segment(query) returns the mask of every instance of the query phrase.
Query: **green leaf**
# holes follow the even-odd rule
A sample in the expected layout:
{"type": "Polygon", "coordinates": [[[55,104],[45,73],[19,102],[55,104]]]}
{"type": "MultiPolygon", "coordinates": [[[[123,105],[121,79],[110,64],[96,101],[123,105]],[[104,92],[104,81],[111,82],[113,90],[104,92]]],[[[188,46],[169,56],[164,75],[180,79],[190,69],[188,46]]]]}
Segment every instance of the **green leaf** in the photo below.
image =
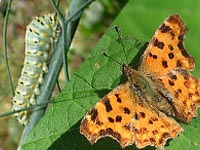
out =
{"type": "MultiPolygon", "coordinates": [[[[65,135],[64,139],[70,144],[76,141],[75,139],[83,138],[79,133],[79,124],[73,129],[71,129],[97,101],[111,90],[118,85],[121,80],[122,74],[122,64],[131,62],[138,52],[140,48],[143,48],[143,43],[134,38],[127,37],[123,39],[123,43],[128,57],[127,61],[121,44],[118,40],[118,36],[113,26],[108,31],[102,38],[90,54],[87,60],[82,64],[80,68],[74,76],[61,94],[57,97],[56,101],[52,104],[42,120],[39,123],[30,135],[28,139],[24,145],[23,144],[23,149],[33,149],[40,145],[43,149],[49,146],[63,134],[65,135]],[[77,135],[70,138],[71,132],[76,132],[72,135],[77,135]],[[109,57],[104,56],[103,53],[106,53],[109,57]],[[116,63],[119,62],[120,64],[116,63]]],[[[91,147],[87,143],[86,147],[91,147]]],[[[85,138],[84,141],[81,145],[85,143],[85,138]]]]}
{"type": "MultiPolygon", "coordinates": [[[[89,109],[93,107],[96,102],[124,80],[120,65],[112,60],[115,60],[120,63],[131,63],[134,68],[138,63],[138,58],[145,48],[144,43],[135,38],[127,37],[123,38],[123,42],[128,59],[127,62],[121,45],[118,41],[118,37],[112,26],[91,52],[89,57],[81,66],[69,83],[67,84],[65,89],[57,98],[54,104],[51,104],[50,107],[45,115],[30,135],[26,142],[22,145],[22,149],[38,149],[36,148],[45,149],[79,149],[112,150],[121,149],[118,143],[110,138],[105,138],[100,140],[95,144],[91,146],[84,136],[79,133],[79,128],[81,119],[89,109]],[[102,53],[106,53],[109,57],[105,57],[102,53]]],[[[178,12],[189,26],[191,32],[186,38],[186,47],[196,58],[200,57],[199,50],[197,53],[198,42],[200,31],[197,25],[198,20],[197,9],[199,5],[193,4],[189,1],[162,1],[150,0],[148,1],[143,0],[139,1],[130,1],[120,14],[115,23],[122,28],[123,33],[131,35],[135,34],[145,40],[149,41],[156,29],[167,16],[178,12]]],[[[195,118],[188,124],[180,124],[184,127],[184,132],[174,140],[170,140],[165,147],[166,150],[179,149],[200,149],[200,136],[199,132],[200,126],[199,121],[200,117],[195,118]]],[[[125,149],[135,149],[135,146],[130,146],[125,149]]],[[[155,148],[149,147],[146,149],[153,149],[155,148]]],[[[198,109],[198,113],[200,116],[200,112],[198,109]]],[[[195,74],[199,73],[198,70],[195,74]]]]}

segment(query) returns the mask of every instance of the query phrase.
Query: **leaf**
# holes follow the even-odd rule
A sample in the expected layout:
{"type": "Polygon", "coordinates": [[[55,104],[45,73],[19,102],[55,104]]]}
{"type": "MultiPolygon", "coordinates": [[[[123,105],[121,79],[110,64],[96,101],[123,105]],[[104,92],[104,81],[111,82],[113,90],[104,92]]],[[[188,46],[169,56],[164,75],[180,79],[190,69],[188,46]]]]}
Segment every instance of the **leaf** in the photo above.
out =
{"type": "MultiPolygon", "coordinates": [[[[71,133],[71,130],[76,130],[74,135],[77,134],[78,138],[83,138],[79,133],[79,125],[75,126],[77,128],[71,129],[97,101],[111,90],[118,85],[121,80],[122,74],[122,64],[126,62],[125,55],[120,42],[119,44],[117,33],[112,26],[108,31],[102,38],[90,54],[87,60],[82,64],[80,68],[74,76],[61,94],[59,95],[46,113],[44,117],[39,123],[30,135],[27,141],[23,144],[22,149],[35,149],[39,144],[40,147],[45,149],[49,146],[62,135],[65,134],[65,141],[68,141],[68,144],[72,144],[76,137],[70,137],[71,133]],[[106,53],[109,57],[104,56],[103,53],[106,53]]],[[[123,40],[128,59],[127,64],[131,62],[138,51],[144,45],[135,38],[126,37],[123,40]]],[[[68,147],[67,143],[65,143],[65,147],[68,147]]],[[[89,144],[86,146],[90,146],[89,144]]]]}

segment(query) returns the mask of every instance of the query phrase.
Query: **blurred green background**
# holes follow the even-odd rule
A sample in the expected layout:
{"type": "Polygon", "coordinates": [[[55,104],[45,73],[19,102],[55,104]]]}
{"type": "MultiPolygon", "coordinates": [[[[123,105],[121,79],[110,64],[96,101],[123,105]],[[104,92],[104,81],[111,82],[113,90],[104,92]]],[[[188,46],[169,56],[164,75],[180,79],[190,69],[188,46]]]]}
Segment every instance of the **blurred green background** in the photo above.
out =
{"type": "MultiPolygon", "coordinates": [[[[194,73],[196,76],[200,77],[200,52],[198,49],[200,30],[199,26],[200,24],[199,17],[200,19],[200,1],[198,0],[189,1],[183,0],[172,1],[144,0],[130,0],[113,23],[113,25],[118,25],[121,29],[124,35],[134,36],[144,41],[149,41],[158,27],[167,16],[177,13],[181,15],[189,30],[186,36],[185,47],[196,60],[196,69],[194,73]]],[[[72,75],[83,61],[86,59],[91,49],[111,24],[113,20],[123,6],[126,1],[104,0],[98,0],[86,9],[81,21],[69,53],[70,73],[72,75]]],[[[53,11],[49,1],[41,1],[37,0],[33,1],[15,0],[12,6],[8,26],[8,48],[9,62],[15,88],[16,87],[23,63],[24,57],[24,37],[26,26],[34,17],[49,13],[53,11]]],[[[4,118],[0,118],[0,149],[16,149],[17,144],[22,130],[22,127],[12,116],[4,118]]],[[[0,49],[0,92],[0,113],[10,111],[12,96],[10,93],[3,54],[3,44],[1,44],[0,49]]],[[[0,6],[1,13],[0,18],[0,31],[3,32],[4,9],[3,0],[0,2],[1,8],[0,6]]],[[[61,12],[65,13],[70,2],[66,0],[62,0],[60,5],[61,12]]],[[[61,73],[59,80],[64,81],[64,75],[61,73]]],[[[53,96],[58,95],[58,90],[56,88],[53,96]]],[[[200,141],[197,141],[197,145],[200,145],[200,141]]],[[[0,41],[2,41],[2,36],[0,36],[0,41]]]]}

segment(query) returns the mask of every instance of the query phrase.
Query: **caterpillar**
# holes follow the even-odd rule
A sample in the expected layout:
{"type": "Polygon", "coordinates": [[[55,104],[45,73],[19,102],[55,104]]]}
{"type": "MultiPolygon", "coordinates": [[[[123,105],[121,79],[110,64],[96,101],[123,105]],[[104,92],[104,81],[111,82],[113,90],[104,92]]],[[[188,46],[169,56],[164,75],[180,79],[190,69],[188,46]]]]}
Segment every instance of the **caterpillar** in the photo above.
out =
{"type": "MultiPolygon", "coordinates": [[[[39,17],[37,17],[27,26],[25,38],[25,56],[24,65],[18,83],[18,85],[15,91],[15,95],[13,98],[13,111],[15,111],[35,104],[36,102],[36,96],[39,95],[40,91],[40,85],[44,82],[43,80],[44,74],[48,72],[48,68],[47,66],[50,55],[50,50],[57,41],[61,31],[61,28],[59,23],[55,14],[50,14],[39,17]]],[[[21,124],[26,125],[28,122],[31,111],[29,110],[25,110],[18,113],[13,114],[21,124]]]]}

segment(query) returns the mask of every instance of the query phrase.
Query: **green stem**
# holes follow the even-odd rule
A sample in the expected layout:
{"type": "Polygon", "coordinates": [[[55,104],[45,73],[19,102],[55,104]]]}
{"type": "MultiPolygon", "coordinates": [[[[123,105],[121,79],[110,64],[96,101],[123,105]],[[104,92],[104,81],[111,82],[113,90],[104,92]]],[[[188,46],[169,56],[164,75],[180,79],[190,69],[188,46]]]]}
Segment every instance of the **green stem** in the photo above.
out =
{"type": "MultiPolygon", "coordinates": [[[[55,3],[54,0],[50,0],[52,4],[52,7],[53,5],[55,11],[56,11],[58,18],[59,21],[61,25],[62,29],[62,33],[64,38],[61,39],[65,40],[67,36],[66,33],[67,35],[66,29],[67,31],[67,27],[64,20],[65,20],[63,16],[58,8],[55,3]]],[[[67,59],[68,61],[67,56],[67,52],[65,52],[65,49],[67,49],[67,46],[64,41],[62,41],[63,45],[63,58],[62,56],[63,60],[63,64],[64,68],[65,78],[68,83],[69,79],[69,75],[68,64],[67,59]]]]}
{"type": "Polygon", "coordinates": [[[11,3],[12,5],[12,0],[9,0],[6,12],[4,23],[3,38],[4,54],[4,56],[6,64],[6,69],[8,76],[8,77],[10,84],[11,91],[13,98],[14,96],[14,90],[12,80],[10,71],[8,62],[7,51],[7,36],[6,38],[7,33],[7,29],[8,19],[10,11],[11,3]]]}

